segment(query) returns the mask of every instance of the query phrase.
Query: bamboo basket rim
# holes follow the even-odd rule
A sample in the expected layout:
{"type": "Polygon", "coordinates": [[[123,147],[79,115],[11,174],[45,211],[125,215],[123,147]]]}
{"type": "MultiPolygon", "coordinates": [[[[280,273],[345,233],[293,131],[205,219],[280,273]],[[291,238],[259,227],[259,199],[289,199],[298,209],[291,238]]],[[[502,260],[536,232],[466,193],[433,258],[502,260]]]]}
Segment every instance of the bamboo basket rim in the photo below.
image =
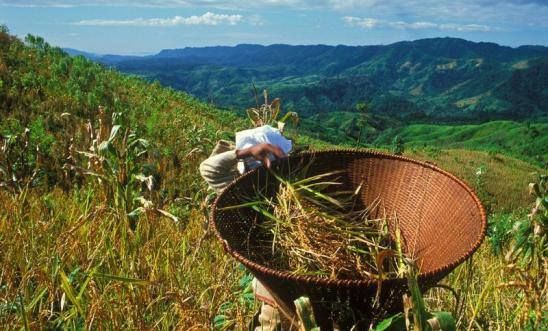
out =
{"type": "MultiPolygon", "coordinates": [[[[477,196],[475,192],[468,184],[451,173],[440,168],[434,164],[426,161],[420,161],[403,156],[367,149],[328,149],[324,150],[317,150],[305,151],[295,155],[289,156],[289,158],[293,158],[305,155],[312,156],[322,154],[361,154],[365,156],[397,160],[411,163],[431,169],[448,177],[462,187],[472,198],[479,210],[481,222],[481,230],[477,240],[470,247],[467,252],[455,259],[453,262],[424,273],[422,272],[418,275],[418,279],[422,282],[436,277],[442,274],[446,274],[473,255],[481,245],[485,237],[487,229],[487,215],[484,206],[477,196]]],[[[287,271],[277,270],[270,268],[255,262],[247,258],[231,247],[227,240],[224,239],[216,226],[217,206],[224,194],[245,178],[256,174],[262,166],[246,173],[238,177],[229,184],[217,197],[212,206],[212,211],[209,220],[213,228],[216,237],[220,240],[225,251],[231,255],[238,261],[251,270],[257,270],[267,276],[302,282],[312,285],[332,287],[330,286],[343,287],[366,287],[378,285],[379,281],[371,279],[331,279],[319,276],[311,276],[295,275],[287,271]]],[[[383,284],[390,283],[407,283],[406,279],[400,278],[391,278],[382,280],[383,284]]]]}

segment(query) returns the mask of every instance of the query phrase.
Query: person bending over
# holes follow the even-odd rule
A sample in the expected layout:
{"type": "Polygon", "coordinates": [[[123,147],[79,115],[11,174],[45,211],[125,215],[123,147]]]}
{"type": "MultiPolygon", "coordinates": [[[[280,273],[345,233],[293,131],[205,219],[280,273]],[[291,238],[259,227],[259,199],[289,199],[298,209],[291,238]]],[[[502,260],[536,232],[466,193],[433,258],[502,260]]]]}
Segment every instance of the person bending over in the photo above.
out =
{"type": "MultiPolygon", "coordinates": [[[[236,134],[236,146],[230,142],[223,140],[219,141],[208,158],[200,164],[200,173],[211,189],[218,194],[230,183],[243,173],[262,164],[268,169],[271,165],[272,160],[282,158],[291,150],[291,143],[280,134],[277,130],[270,127],[265,126],[256,129],[243,131],[236,134]],[[239,145],[243,145],[243,148],[235,148],[239,145]]],[[[249,330],[260,331],[270,331],[279,330],[281,323],[279,311],[276,307],[276,303],[272,296],[261,283],[254,278],[252,284],[255,297],[262,302],[261,308],[249,325],[249,330]]]]}

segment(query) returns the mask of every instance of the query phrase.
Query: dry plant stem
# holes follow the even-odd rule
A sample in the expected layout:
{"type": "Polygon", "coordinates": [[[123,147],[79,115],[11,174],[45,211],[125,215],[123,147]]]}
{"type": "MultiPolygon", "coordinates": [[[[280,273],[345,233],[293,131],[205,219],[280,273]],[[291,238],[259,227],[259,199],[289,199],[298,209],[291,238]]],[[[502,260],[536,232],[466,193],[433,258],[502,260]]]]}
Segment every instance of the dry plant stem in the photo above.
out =
{"type": "Polygon", "coordinates": [[[271,239],[269,243],[268,255],[263,258],[271,262],[272,266],[302,275],[318,275],[335,279],[346,278],[366,278],[379,279],[397,277],[397,259],[402,253],[390,237],[387,218],[368,219],[368,215],[378,202],[374,202],[369,208],[358,209],[357,201],[361,186],[353,192],[337,189],[343,185],[335,178],[339,173],[333,172],[307,177],[302,174],[294,175],[290,178],[284,178],[272,172],[280,183],[279,191],[272,200],[257,194],[254,201],[235,207],[250,206],[265,218],[258,226],[259,230],[270,233],[271,239]]]}

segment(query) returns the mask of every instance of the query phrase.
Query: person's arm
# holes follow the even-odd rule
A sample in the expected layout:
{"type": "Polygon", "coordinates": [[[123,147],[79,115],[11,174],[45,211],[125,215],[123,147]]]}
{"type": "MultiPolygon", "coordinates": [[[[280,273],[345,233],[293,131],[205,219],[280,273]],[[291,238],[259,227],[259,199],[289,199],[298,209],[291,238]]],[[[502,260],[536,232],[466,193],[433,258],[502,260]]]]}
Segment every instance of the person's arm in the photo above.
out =
{"type": "Polygon", "coordinates": [[[248,148],[227,151],[210,157],[200,164],[200,174],[212,189],[219,192],[237,177],[238,173],[236,168],[238,160],[250,157],[262,162],[268,169],[271,163],[268,155],[272,154],[277,158],[281,158],[285,156],[282,150],[277,146],[265,143],[262,143],[248,148]]]}
{"type": "Polygon", "coordinates": [[[239,150],[237,148],[236,153],[237,159],[253,158],[254,159],[261,162],[266,168],[270,168],[271,163],[270,156],[271,154],[277,159],[282,158],[286,156],[282,149],[278,146],[272,144],[266,143],[261,143],[251,147],[239,150]]]}

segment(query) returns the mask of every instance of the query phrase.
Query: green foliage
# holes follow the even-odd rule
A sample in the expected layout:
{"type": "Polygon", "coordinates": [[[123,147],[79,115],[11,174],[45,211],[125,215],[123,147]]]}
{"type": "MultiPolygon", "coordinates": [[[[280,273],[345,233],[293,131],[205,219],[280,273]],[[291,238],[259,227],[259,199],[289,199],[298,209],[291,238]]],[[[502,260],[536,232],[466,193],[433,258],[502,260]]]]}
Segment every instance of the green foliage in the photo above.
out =
{"type": "Polygon", "coordinates": [[[379,47],[346,47],[273,45],[267,47],[248,45],[202,49],[165,51],[151,58],[119,58],[111,62],[110,57],[94,57],[100,61],[112,65],[125,72],[133,73],[191,93],[203,99],[245,115],[238,109],[246,109],[257,100],[249,92],[249,85],[252,81],[261,87],[268,87],[272,96],[283,96],[285,108],[290,112],[297,111],[301,117],[302,133],[336,144],[390,147],[395,136],[400,136],[410,147],[427,146],[490,150],[520,158],[544,167],[548,159],[546,135],[540,140],[533,141],[529,136],[546,132],[545,122],[548,99],[546,92],[547,62],[548,48],[506,48],[495,45],[483,45],[452,38],[434,38],[379,47]],[[523,125],[516,123],[510,125],[497,121],[502,119],[518,121],[530,120],[537,122],[529,132],[521,132],[523,125]],[[420,135],[415,135],[416,128],[413,124],[426,126],[420,135]],[[461,123],[482,123],[487,121],[496,121],[488,124],[464,126],[461,123]],[[453,123],[452,127],[432,125],[427,123],[453,123]]]}
{"type": "Polygon", "coordinates": [[[377,145],[388,146],[397,135],[405,141],[407,147],[417,147],[458,148],[487,151],[509,155],[543,166],[548,159],[548,135],[539,132],[548,132],[548,123],[522,123],[506,121],[494,121],[478,125],[431,125],[417,124],[395,128],[383,132],[372,142],[377,145]]]}
{"type": "Polygon", "coordinates": [[[36,145],[40,152],[46,155],[51,155],[52,151],[52,147],[55,142],[55,137],[47,131],[44,120],[40,117],[38,117],[30,123],[30,140],[36,145]]]}
{"type": "Polygon", "coordinates": [[[253,102],[248,87],[253,80],[260,87],[269,87],[272,94],[282,96],[289,111],[298,110],[302,118],[322,113],[355,111],[358,103],[367,102],[372,113],[393,117],[408,123],[431,121],[457,122],[468,121],[474,122],[501,119],[521,120],[525,118],[538,118],[546,116],[544,111],[548,105],[546,82],[548,49],[544,47],[513,49],[492,44],[476,43],[454,38],[434,38],[381,46],[299,46],[277,45],[266,46],[248,45],[170,50],[163,51],[156,56],[144,58],[125,58],[95,57],[101,62],[115,66],[122,71],[161,81],[164,85],[187,91],[201,98],[225,107],[245,109],[253,102]]]}
{"type": "Polygon", "coordinates": [[[534,196],[535,200],[533,208],[527,219],[522,220],[515,223],[513,229],[513,244],[505,257],[512,262],[518,261],[523,264],[530,264],[542,260],[548,256],[548,242],[545,235],[548,230],[548,175],[540,175],[537,181],[530,184],[530,193],[534,196]]]}
{"type": "Polygon", "coordinates": [[[488,240],[493,251],[494,255],[500,256],[507,247],[509,243],[512,238],[512,230],[517,216],[512,214],[504,213],[498,213],[490,216],[489,220],[489,224],[487,234],[488,240]]]}
{"type": "Polygon", "coordinates": [[[368,104],[367,104],[363,102],[360,102],[356,104],[356,109],[359,114],[360,114],[359,119],[357,123],[358,128],[359,126],[359,131],[357,141],[357,145],[359,146],[362,140],[363,132],[364,128],[367,124],[367,121],[369,116],[368,112],[369,108],[368,104]]]}
{"type": "Polygon", "coordinates": [[[536,182],[529,184],[530,192],[535,199],[531,213],[525,218],[514,223],[512,230],[512,242],[505,256],[507,263],[506,269],[513,279],[502,283],[498,287],[505,288],[515,288],[524,293],[525,299],[523,306],[515,308],[519,319],[519,325],[537,329],[546,322],[545,309],[545,299],[548,292],[548,270],[545,265],[548,260],[548,242],[546,234],[548,230],[548,175],[540,175],[536,182]]]}
{"type": "MultiPolygon", "coordinates": [[[[217,315],[213,319],[213,330],[229,330],[234,328],[237,322],[229,316],[233,316],[233,312],[238,309],[238,306],[243,306],[250,310],[254,308],[259,304],[255,299],[252,286],[253,277],[249,272],[245,272],[238,282],[236,290],[233,293],[234,300],[225,302],[220,305],[217,315]]],[[[241,264],[239,269],[246,270],[241,264]]]]}
{"type": "Polygon", "coordinates": [[[403,272],[407,278],[409,293],[411,295],[404,295],[403,299],[404,311],[390,316],[379,322],[372,330],[375,331],[399,331],[403,330],[430,331],[438,330],[443,331],[456,331],[456,321],[450,312],[429,312],[426,307],[425,301],[418,284],[418,277],[415,262],[409,259],[404,259],[403,268],[403,272]]]}
{"type": "Polygon", "coordinates": [[[399,331],[406,330],[405,319],[402,312],[397,314],[393,315],[383,320],[375,326],[373,330],[376,331],[399,331]]]}
{"type": "Polygon", "coordinates": [[[436,312],[432,313],[427,311],[425,304],[424,299],[418,284],[418,279],[417,268],[412,260],[406,263],[408,285],[410,296],[409,300],[404,300],[404,307],[406,304],[411,307],[403,308],[410,310],[413,316],[413,320],[412,323],[408,321],[406,324],[412,324],[413,326],[413,330],[422,331],[438,330],[447,331],[456,331],[456,326],[455,319],[447,312],[436,312]]]}
{"type": "Polygon", "coordinates": [[[29,129],[25,129],[22,133],[18,134],[4,136],[0,136],[0,189],[3,189],[16,196],[22,193],[30,187],[36,185],[40,172],[38,159],[40,154],[37,150],[35,154],[35,149],[31,142],[29,129]]]}
{"type": "Polygon", "coordinates": [[[57,48],[51,47],[41,38],[27,35],[26,44],[6,33],[0,33],[0,79],[5,83],[0,89],[0,110],[2,117],[0,132],[3,136],[20,134],[26,127],[31,129],[30,149],[35,150],[37,146],[44,161],[39,169],[46,175],[48,184],[63,184],[67,190],[75,183],[67,180],[62,168],[70,154],[68,149],[93,145],[88,132],[83,129],[89,120],[97,126],[98,115],[97,110],[101,104],[111,113],[122,113],[132,125],[132,129],[138,137],[155,142],[148,154],[153,158],[157,171],[163,173],[162,181],[158,183],[160,200],[172,199],[196,205],[196,192],[203,189],[197,170],[192,164],[209,152],[215,141],[238,126],[243,127],[243,121],[228,113],[218,117],[219,111],[199,102],[186,94],[163,88],[158,84],[150,84],[135,77],[125,76],[80,57],[72,58],[57,48]]]}
{"type": "MultiPolygon", "coordinates": [[[[2,274],[0,281],[0,325],[9,329],[80,329],[88,327],[103,329],[208,329],[220,303],[235,299],[227,289],[242,276],[235,263],[224,256],[214,241],[204,235],[199,206],[207,191],[198,174],[198,165],[219,138],[243,125],[243,121],[229,114],[224,114],[182,93],[108,70],[81,57],[72,58],[38,38],[30,36],[25,44],[6,33],[0,33],[0,77],[4,83],[0,89],[1,134],[0,175],[0,243],[2,274]],[[166,210],[176,213],[177,219],[185,217],[184,222],[174,222],[166,210]],[[122,220],[133,219],[132,229],[122,220]],[[228,285],[211,288],[212,283],[228,285]],[[104,112],[96,111],[103,104],[104,112]]],[[[249,311],[238,302],[226,313],[241,326],[249,311]]]]}
{"type": "Polygon", "coordinates": [[[404,147],[404,143],[400,136],[395,136],[393,140],[392,141],[392,147],[391,149],[392,153],[396,154],[397,155],[401,155],[403,154],[405,149],[404,147]]]}
{"type": "Polygon", "coordinates": [[[155,173],[155,165],[145,164],[149,146],[149,141],[138,137],[131,127],[124,113],[112,113],[112,125],[109,130],[106,119],[104,107],[99,107],[99,126],[96,131],[89,125],[88,130],[92,144],[89,148],[89,152],[81,151],[77,153],[86,156],[88,167],[84,168],[74,164],[69,164],[70,168],[84,175],[96,177],[103,188],[107,203],[113,208],[118,209],[124,220],[129,220],[131,229],[135,229],[138,216],[150,212],[157,212],[172,219],[177,223],[178,218],[164,210],[156,208],[153,201],[158,186],[154,177],[155,173]],[[147,170],[152,173],[146,174],[147,170]]]}

